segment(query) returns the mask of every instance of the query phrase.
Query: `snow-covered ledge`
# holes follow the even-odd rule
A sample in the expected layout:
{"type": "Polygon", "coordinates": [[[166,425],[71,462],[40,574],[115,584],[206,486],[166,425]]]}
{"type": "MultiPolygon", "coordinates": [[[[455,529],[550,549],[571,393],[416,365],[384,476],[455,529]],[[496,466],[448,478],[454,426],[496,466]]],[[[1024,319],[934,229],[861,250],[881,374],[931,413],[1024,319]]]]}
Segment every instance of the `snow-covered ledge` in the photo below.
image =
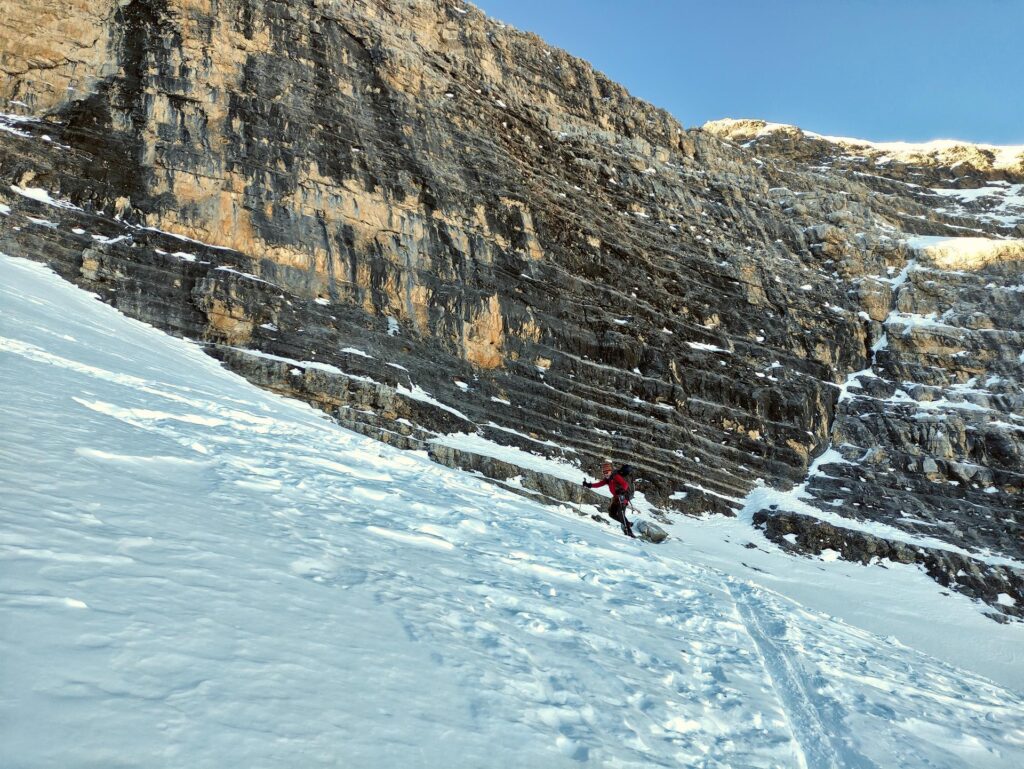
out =
{"type": "Polygon", "coordinates": [[[977,237],[915,236],[906,240],[907,248],[919,256],[926,258],[938,267],[945,269],[978,269],[997,262],[1020,260],[1024,260],[1024,239],[1001,239],[977,237]]]}

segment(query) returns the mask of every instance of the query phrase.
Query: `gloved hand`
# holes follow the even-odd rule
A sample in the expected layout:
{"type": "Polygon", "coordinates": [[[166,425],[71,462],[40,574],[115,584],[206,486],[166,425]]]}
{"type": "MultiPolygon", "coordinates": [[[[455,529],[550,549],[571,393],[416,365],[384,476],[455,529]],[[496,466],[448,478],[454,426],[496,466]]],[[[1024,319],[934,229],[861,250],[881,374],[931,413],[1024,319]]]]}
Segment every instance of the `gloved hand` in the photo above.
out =
{"type": "Polygon", "coordinates": [[[588,481],[584,480],[582,483],[583,486],[588,489],[592,488],[592,484],[588,481]]]}

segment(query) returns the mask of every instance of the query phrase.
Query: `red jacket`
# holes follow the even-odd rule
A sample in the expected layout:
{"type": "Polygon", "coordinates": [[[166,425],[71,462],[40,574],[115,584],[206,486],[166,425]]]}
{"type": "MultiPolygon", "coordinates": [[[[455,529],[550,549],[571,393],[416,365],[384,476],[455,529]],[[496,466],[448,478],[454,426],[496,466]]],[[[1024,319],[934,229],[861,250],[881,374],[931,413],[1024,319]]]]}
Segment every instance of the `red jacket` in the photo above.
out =
{"type": "Polygon", "coordinates": [[[627,480],[617,473],[613,473],[608,479],[604,479],[591,485],[591,488],[597,488],[608,485],[612,495],[616,497],[626,494],[630,488],[627,480]]]}

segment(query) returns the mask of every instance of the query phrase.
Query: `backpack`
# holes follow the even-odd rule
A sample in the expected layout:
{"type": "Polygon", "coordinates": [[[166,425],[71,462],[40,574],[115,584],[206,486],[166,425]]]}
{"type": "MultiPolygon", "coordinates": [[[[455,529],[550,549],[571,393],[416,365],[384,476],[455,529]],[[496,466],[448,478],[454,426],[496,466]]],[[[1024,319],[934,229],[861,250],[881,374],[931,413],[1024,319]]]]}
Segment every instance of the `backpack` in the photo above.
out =
{"type": "Polygon", "coordinates": [[[627,489],[625,492],[625,497],[628,502],[632,500],[634,491],[631,476],[633,472],[633,468],[629,465],[625,464],[616,471],[627,483],[627,489]]]}

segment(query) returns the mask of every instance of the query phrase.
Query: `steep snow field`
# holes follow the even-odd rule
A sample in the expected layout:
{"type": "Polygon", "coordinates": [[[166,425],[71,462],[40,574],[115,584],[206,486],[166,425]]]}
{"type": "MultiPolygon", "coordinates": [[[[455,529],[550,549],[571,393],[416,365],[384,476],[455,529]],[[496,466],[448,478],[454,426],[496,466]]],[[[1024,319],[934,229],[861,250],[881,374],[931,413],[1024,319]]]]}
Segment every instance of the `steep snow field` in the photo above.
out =
{"type": "Polygon", "coordinates": [[[0,754],[2,767],[570,767],[587,763],[603,767],[960,767],[978,769],[1024,766],[1022,626],[999,626],[963,597],[939,595],[939,588],[914,569],[883,569],[784,556],[741,520],[679,523],[664,546],[640,544],[571,511],[542,507],[472,477],[344,431],[314,410],[256,389],[223,369],[198,349],[121,315],[33,263],[0,256],[0,754]]]}

